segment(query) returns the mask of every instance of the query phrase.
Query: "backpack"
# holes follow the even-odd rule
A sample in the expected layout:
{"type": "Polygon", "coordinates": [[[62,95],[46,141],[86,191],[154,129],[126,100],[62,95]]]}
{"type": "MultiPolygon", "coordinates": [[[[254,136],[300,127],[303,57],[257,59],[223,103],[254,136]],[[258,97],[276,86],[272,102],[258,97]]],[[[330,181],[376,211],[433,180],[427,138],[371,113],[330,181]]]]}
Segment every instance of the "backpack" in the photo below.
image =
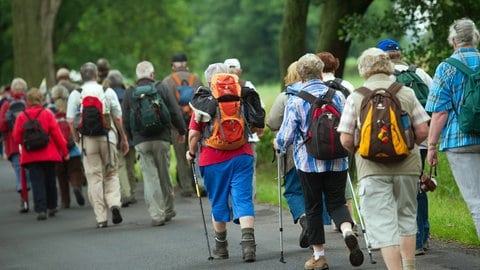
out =
{"type": "MultiPolygon", "coordinates": [[[[108,136],[108,132],[111,128],[110,115],[107,108],[102,100],[106,97],[99,97],[92,95],[86,95],[82,97],[81,108],[81,116],[78,128],[79,133],[86,136],[108,136]]],[[[81,94],[82,89],[79,89],[81,94]]],[[[105,92],[105,88],[102,90],[105,92]]]]}
{"type": "Polygon", "coordinates": [[[26,108],[26,104],[24,100],[20,99],[21,100],[11,100],[9,104],[9,106],[6,113],[6,118],[7,126],[9,131],[13,130],[14,124],[17,117],[19,113],[23,112],[26,108]]]}
{"type": "Polygon", "coordinates": [[[148,83],[136,87],[132,93],[132,98],[133,104],[130,113],[130,125],[134,131],[143,136],[151,136],[159,133],[168,127],[171,121],[170,113],[164,101],[161,97],[157,89],[153,83],[148,83]]]}
{"type": "Polygon", "coordinates": [[[350,95],[350,91],[345,87],[341,84],[343,80],[339,78],[335,78],[334,80],[330,80],[325,82],[325,85],[332,89],[340,91],[344,96],[346,98],[350,95]]]}
{"type": "Polygon", "coordinates": [[[458,119],[458,123],[461,131],[465,133],[469,133],[480,134],[480,122],[477,120],[480,119],[480,109],[478,105],[480,102],[480,71],[474,71],[460,61],[454,58],[447,58],[445,61],[460,70],[464,74],[466,75],[468,79],[463,92],[463,97],[461,102],[459,108],[455,108],[455,104],[452,103],[453,107],[458,119]]]}
{"type": "Polygon", "coordinates": [[[340,121],[341,114],[333,102],[333,98],[335,94],[336,90],[329,88],[326,94],[322,98],[318,97],[318,98],[305,91],[301,91],[296,95],[305,100],[311,104],[308,114],[309,124],[306,136],[304,143],[308,154],[318,160],[331,160],[348,156],[348,151],[340,144],[340,135],[337,131],[337,128],[340,121]]]}
{"type": "Polygon", "coordinates": [[[400,83],[414,90],[415,95],[423,107],[425,107],[427,100],[429,92],[429,88],[425,83],[416,73],[416,66],[409,66],[407,70],[401,71],[395,69],[394,74],[396,77],[396,82],[400,83]]]}
{"type": "Polygon", "coordinates": [[[49,141],[49,135],[43,128],[38,120],[38,116],[45,109],[41,108],[33,119],[27,114],[29,113],[24,112],[28,120],[23,124],[24,131],[23,138],[23,148],[27,151],[31,151],[38,150],[44,148],[48,145],[49,141]]]}
{"type": "Polygon", "coordinates": [[[360,134],[358,152],[363,158],[378,162],[395,162],[403,160],[409,155],[410,151],[414,146],[414,135],[409,114],[401,110],[401,104],[396,95],[403,85],[395,82],[387,89],[381,88],[370,90],[364,87],[355,90],[364,96],[360,108],[360,134]]]}
{"type": "Polygon", "coordinates": [[[60,128],[61,132],[63,136],[67,142],[67,147],[69,150],[73,148],[76,145],[71,134],[71,132],[70,127],[66,118],[65,115],[61,115],[56,117],[57,122],[60,128]]]}
{"type": "Polygon", "coordinates": [[[190,108],[189,103],[194,95],[195,89],[193,85],[195,80],[194,74],[190,74],[188,80],[181,80],[177,73],[172,73],[171,76],[175,83],[177,91],[176,90],[175,96],[182,111],[184,115],[185,121],[188,122],[192,113],[192,109],[190,108]]]}
{"type": "Polygon", "coordinates": [[[245,118],[243,106],[241,99],[241,87],[238,81],[238,77],[235,74],[222,73],[213,75],[211,81],[211,92],[213,97],[216,101],[215,113],[204,135],[204,145],[217,149],[224,150],[236,150],[248,142],[248,131],[247,122],[245,118]]]}

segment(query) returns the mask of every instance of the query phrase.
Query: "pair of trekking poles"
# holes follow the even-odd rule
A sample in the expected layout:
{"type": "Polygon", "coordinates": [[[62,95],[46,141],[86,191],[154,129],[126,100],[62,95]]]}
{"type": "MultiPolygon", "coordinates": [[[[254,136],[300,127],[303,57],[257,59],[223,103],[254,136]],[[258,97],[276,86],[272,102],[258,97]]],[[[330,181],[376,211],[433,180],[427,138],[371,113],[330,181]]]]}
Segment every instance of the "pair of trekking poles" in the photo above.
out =
{"type": "MultiPolygon", "coordinates": [[[[277,171],[278,175],[277,176],[278,198],[279,202],[278,207],[280,242],[280,262],[286,263],[284,258],[283,239],[283,220],[282,191],[281,193],[282,180],[285,181],[285,159],[286,155],[281,153],[279,150],[276,150],[277,171]]],[[[358,213],[360,223],[362,232],[370,259],[370,264],[376,264],[376,261],[372,258],[371,246],[365,228],[364,224],[363,219],[360,213],[360,209],[357,201],[352,182],[348,173],[347,176],[347,181],[352,191],[353,195],[353,199],[357,213],[358,213]]]]}

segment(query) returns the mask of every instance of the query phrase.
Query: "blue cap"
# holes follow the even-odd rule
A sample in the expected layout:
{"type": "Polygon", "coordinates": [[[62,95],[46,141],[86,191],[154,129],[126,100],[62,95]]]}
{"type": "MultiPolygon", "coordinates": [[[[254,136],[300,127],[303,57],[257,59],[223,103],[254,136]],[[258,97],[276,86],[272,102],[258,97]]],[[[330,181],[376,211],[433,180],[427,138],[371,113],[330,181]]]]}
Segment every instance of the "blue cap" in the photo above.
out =
{"type": "Polygon", "coordinates": [[[389,39],[384,39],[378,43],[377,48],[378,48],[384,51],[400,50],[400,46],[399,45],[396,41],[389,39]]]}

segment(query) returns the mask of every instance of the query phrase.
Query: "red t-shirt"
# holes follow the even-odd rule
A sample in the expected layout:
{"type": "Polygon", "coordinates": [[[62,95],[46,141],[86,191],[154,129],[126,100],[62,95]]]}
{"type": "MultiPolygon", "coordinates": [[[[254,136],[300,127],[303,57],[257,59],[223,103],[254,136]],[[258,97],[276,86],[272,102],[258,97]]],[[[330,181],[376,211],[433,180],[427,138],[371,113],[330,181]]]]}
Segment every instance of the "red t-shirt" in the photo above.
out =
{"type": "MultiPolygon", "coordinates": [[[[231,159],[237,156],[245,154],[253,156],[253,150],[250,143],[246,143],[238,149],[234,150],[223,150],[215,149],[201,144],[199,159],[199,166],[206,166],[223,162],[231,159]]],[[[189,125],[189,129],[192,130],[198,131],[202,133],[207,124],[208,123],[198,123],[194,120],[195,116],[193,112],[189,125]]]]}

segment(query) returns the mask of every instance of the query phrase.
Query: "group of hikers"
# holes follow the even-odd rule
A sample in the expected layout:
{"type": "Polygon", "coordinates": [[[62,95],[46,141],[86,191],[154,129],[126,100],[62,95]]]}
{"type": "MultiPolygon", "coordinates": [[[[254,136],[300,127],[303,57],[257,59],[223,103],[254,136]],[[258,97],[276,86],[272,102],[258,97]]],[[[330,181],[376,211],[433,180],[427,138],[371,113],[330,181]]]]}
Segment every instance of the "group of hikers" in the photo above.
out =
{"type": "Polygon", "coordinates": [[[209,197],[214,233],[213,255],[222,259],[229,258],[227,223],[231,221],[240,225],[242,257],[245,262],[256,261],[255,218],[255,145],[263,134],[265,124],[276,133],[273,144],[283,176],[284,195],[295,223],[301,226],[299,247],[308,248],[311,255],[305,262],[305,269],[328,269],[325,242],[325,225],[331,222],[344,240],[351,266],[360,266],[365,258],[358,241],[360,226],[370,249],[380,250],[387,269],[416,269],[415,256],[426,254],[430,232],[427,192],[434,190],[437,184],[432,176],[423,173],[426,165],[434,168],[437,163],[437,151],[445,151],[457,184],[472,214],[478,238],[480,234],[480,185],[476,177],[480,174],[480,136],[473,103],[477,102],[480,83],[470,78],[479,74],[480,54],[477,48],[480,38],[479,31],[471,19],[455,20],[450,27],[448,41],[454,50],[451,57],[438,65],[433,79],[423,69],[404,63],[399,43],[390,39],[381,40],[376,47],[365,49],[358,60],[358,72],[364,80],[362,87],[355,89],[352,84],[334,76],[340,61],[329,52],[307,53],[289,66],[285,80],[285,90],[277,96],[268,115],[254,85],[240,77],[242,72],[239,60],[234,58],[208,65],[204,73],[206,85],[188,69],[187,56],[183,53],[174,54],[171,62],[172,72],[161,81],[156,79],[154,66],[148,60],[137,63],[135,84],[127,87],[120,71],[111,69],[107,59],[84,63],[80,68],[81,86],[71,82],[68,69],[62,68],[57,71],[57,84],[45,94],[38,88],[28,89],[25,80],[15,77],[0,108],[0,130],[3,134],[6,154],[16,174],[16,189],[21,195],[21,213],[29,212],[29,206],[25,193],[32,189],[34,208],[39,221],[57,214],[57,179],[62,208],[70,208],[70,185],[78,205],[85,205],[83,186],[87,186],[88,199],[94,211],[97,228],[109,227],[109,217],[114,225],[122,222],[121,208],[137,202],[135,164],[137,160],[143,179],[144,197],[152,226],[163,226],[176,216],[174,195],[209,197]],[[169,171],[172,144],[176,158],[176,179],[179,191],[175,193],[169,171]],[[352,206],[356,193],[359,198],[359,225],[352,206]],[[355,193],[352,184],[355,178],[357,182],[355,193]]]}

